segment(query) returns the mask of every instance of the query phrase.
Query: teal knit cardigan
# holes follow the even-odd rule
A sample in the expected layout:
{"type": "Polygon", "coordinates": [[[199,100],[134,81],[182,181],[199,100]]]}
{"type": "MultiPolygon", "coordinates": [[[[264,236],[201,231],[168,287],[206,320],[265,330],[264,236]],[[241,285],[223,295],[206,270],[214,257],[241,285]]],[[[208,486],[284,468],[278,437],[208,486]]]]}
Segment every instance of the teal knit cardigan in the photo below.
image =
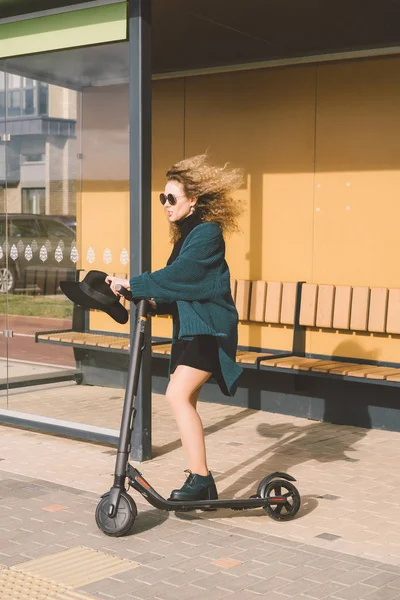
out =
{"type": "Polygon", "coordinates": [[[183,244],[178,257],[172,264],[152,273],[146,272],[130,279],[130,285],[134,298],[154,298],[156,303],[177,303],[180,325],[178,338],[174,327],[172,341],[179,339],[191,339],[197,335],[211,335],[217,337],[218,351],[222,375],[227,389],[220,388],[225,395],[233,396],[237,387],[237,381],[243,370],[236,364],[236,356],[238,336],[238,314],[231,294],[229,269],[225,259],[225,245],[220,226],[214,222],[206,222],[198,225],[189,233],[183,244]]]}

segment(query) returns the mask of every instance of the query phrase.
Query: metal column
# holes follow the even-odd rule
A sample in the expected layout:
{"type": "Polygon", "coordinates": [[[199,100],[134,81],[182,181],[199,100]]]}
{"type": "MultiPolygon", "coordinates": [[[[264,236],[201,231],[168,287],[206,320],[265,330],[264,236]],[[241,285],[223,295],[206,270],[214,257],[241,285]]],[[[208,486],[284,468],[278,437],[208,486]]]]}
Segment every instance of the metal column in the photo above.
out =
{"type": "MultiPolygon", "coordinates": [[[[129,92],[130,102],[130,255],[131,274],[136,275],[151,270],[151,0],[129,0],[129,16],[130,76],[129,92]]],[[[149,324],[147,329],[146,346],[143,358],[136,405],[137,413],[132,443],[132,459],[139,461],[149,460],[151,456],[151,333],[149,324]]],[[[131,318],[131,336],[135,320],[131,318]]]]}

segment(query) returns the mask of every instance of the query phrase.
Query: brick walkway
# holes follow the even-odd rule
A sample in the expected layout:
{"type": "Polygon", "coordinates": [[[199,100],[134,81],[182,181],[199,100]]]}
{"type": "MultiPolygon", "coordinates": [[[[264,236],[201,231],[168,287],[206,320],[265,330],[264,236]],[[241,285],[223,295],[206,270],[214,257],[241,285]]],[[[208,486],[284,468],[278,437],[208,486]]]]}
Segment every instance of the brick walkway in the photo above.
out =
{"type": "MultiPolygon", "coordinates": [[[[275,522],[259,511],[176,514],[156,511],[132,491],[139,512],[133,534],[124,538],[109,538],[100,533],[94,521],[94,511],[101,494],[110,488],[116,451],[108,447],[0,426],[0,599],[18,600],[20,596],[5,595],[9,587],[23,580],[24,585],[54,586],[43,599],[137,598],[144,599],[226,598],[246,600],[264,596],[270,600],[325,598],[343,600],[400,598],[400,542],[399,477],[396,468],[400,455],[400,433],[321,424],[291,417],[202,402],[200,410],[205,427],[210,466],[215,473],[220,496],[248,496],[255,492],[258,481],[271,472],[282,469],[295,477],[303,502],[297,518],[288,522],[275,522]],[[71,580],[71,571],[79,574],[80,552],[88,552],[83,576],[71,580]],[[60,572],[35,561],[50,554],[44,561],[55,561],[60,567],[60,572]],[[95,567],[96,561],[104,561],[104,570],[95,567]]],[[[162,397],[155,395],[153,414],[154,459],[138,467],[165,497],[182,480],[186,466],[174,423],[162,397]]],[[[99,406],[100,419],[104,419],[107,406],[118,422],[121,391],[64,385],[40,391],[40,401],[50,408],[52,398],[58,408],[73,403],[82,412],[99,406]]],[[[27,405],[31,391],[10,397],[10,401],[27,405]]]]}

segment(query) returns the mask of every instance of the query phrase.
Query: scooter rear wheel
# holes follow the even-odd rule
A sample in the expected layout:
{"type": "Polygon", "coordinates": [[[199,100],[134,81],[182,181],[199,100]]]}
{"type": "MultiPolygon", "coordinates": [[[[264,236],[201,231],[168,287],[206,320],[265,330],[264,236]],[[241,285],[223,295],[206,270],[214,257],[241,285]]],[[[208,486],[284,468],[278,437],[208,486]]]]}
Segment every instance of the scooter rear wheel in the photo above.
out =
{"type": "Polygon", "coordinates": [[[300,507],[301,500],[300,495],[296,487],[290,482],[282,479],[276,479],[268,482],[260,491],[260,497],[264,498],[268,501],[264,507],[264,511],[272,518],[275,520],[288,520],[293,518],[297,513],[300,507]],[[274,497],[285,497],[287,502],[274,504],[274,497]]]}
{"type": "Polygon", "coordinates": [[[100,530],[107,535],[117,537],[125,535],[132,530],[137,514],[137,508],[135,503],[131,496],[125,492],[121,492],[118,508],[116,516],[112,518],[109,516],[110,498],[110,493],[106,493],[101,499],[96,509],[95,515],[96,523],[100,530]]]}

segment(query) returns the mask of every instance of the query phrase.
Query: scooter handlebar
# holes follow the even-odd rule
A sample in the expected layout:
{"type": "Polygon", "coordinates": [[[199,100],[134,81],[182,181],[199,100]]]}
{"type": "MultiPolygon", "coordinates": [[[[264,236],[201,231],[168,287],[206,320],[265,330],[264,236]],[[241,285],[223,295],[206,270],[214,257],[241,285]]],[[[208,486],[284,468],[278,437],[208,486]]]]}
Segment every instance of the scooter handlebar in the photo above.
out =
{"type": "Polygon", "coordinates": [[[123,296],[128,300],[131,301],[133,298],[131,291],[119,284],[117,284],[115,288],[117,292],[123,296]]]}
{"type": "Polygon", "coordinates": [[[133,297],[132,292],[126,288],[119,284],[117,284],[115,290],[123,296],[128,300],[134,303],[136,307],[137,314],[146,315],[152,315],[149,309],[150,307],[148,301],[145,299],[141,299],[133,297]]]}

